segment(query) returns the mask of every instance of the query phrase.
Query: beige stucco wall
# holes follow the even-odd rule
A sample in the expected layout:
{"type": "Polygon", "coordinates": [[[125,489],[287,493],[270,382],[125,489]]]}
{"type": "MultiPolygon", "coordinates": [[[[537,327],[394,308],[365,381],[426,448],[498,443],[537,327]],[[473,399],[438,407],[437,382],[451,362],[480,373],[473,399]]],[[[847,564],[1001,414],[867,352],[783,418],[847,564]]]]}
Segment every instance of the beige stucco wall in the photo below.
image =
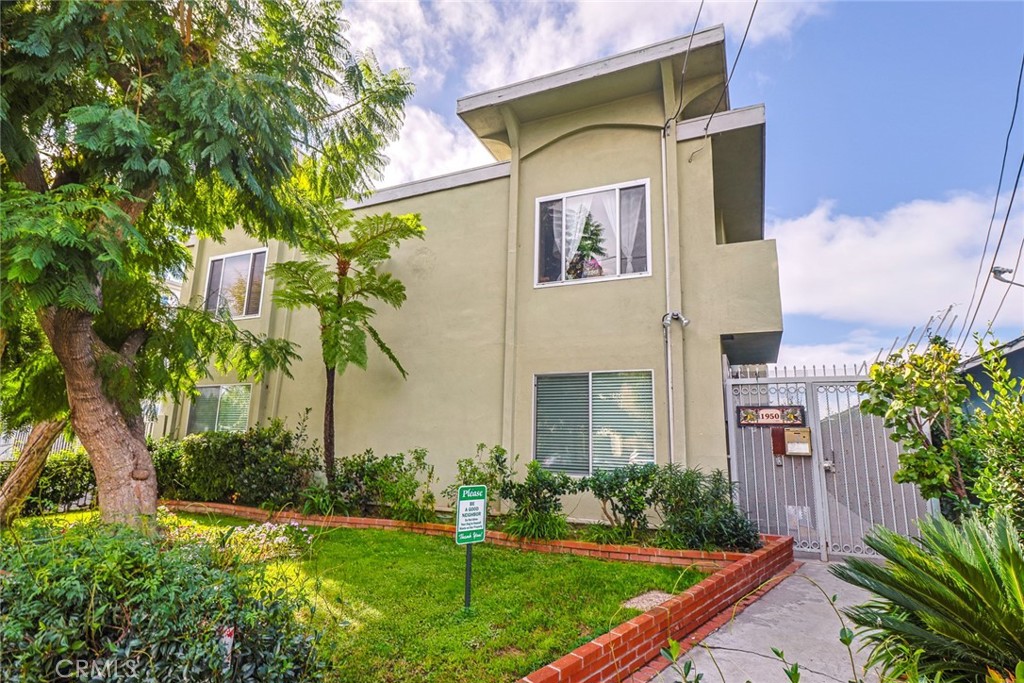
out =
{"type": "MultiPolygon", "coordinates": [[[[477,442],[500,443],[521,456],[521,467],[532,458],[534,431],[534,378],[540,374],[612,370],[652,370],[654,384],[657,461],[668,462],[668,410],[662,318],[666,310],[661,132],[668,96],[660,91],[557,117],[522,124],[515,133],[511,176],[371,206],[359,212],[419,212],[428,230],[424,241],[403,244],[387,267],[406,284],[409,299],[400,311],[381,309],[375,324],[410,373],[405,381],[381,354],[372,349],[367,371],[352,367],[339,379],[336,403],[338,455],[342,456],[371,447],[382,454],[420,447],[429,449],[442,488],[453,480],[456,459],[471,455],[477,442]],[[648,182],[650,276],[535,287],[536,198],[636,180],[648,182]],[[509,216],[516,220],[509,238],[509,216]]],[[[669,283],[673,306],[691,321],[688,327],[672,323],[675,400],[675,461],[708,469],[727,467],[721,364],[721,335],[781,330],[776,249],[772,241],[719,245],[716,239],[712,146],[701,140],[667,144],[669,283]]],[[[268,280],[261,317],[241,323],[247,328],[299,341],[303,360],[292,368],[294,379],[272,377],[254,389],[251,424],[276,415],[293,423],[308,406],[312,434],[319,435],[325,382],[315,313],[278,311],[268,302],[272,283],[268,280]]],[[[209,257],[257,247],[251,239],[231,234],[224,244],[201,243],[197,248],[195,277],[183,287],[183,298],[203,296],[209,257]]],[[[597,519],[600,513],[595,500],[585,497],[566,500],[566,509],[574,518],[597,519]]],[[[268,262],[290,257],[291,251],[280,244],[270,245],[268,262]]],[[[188,410],[177,411],[175,434],[184,434],[188,410]]]]}

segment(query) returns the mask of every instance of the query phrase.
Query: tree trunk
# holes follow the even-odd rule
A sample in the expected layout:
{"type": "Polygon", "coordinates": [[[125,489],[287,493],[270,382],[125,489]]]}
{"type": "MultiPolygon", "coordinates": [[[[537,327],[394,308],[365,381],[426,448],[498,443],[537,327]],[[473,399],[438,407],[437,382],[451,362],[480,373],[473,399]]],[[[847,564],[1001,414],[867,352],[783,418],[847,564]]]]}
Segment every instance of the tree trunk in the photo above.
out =
{"type": "Polygon", "coordinates": [[[67,425],[67,420],[51,420],[38,423],[33,426],[13,470],[0,486],[0,528],[9,526],[19,514],[23,504],[35,487],[45,465],[49,453],[55,441],[67,425]]]}
{"type": "Polygon", "coordinates": [[[124,343],[132,349],[114,352],[97,336],[92,327],[92,316],[85,312],[49,307],[39,312],[39,321],[64,372],[72,425],[76,434],[88,453],[96,476],[98,501],[102,519],[107,522],[122,523],[137,527],[143,525],[145,518],[155,515],[157,504],[157,486],[155,470],[145,442],[144,423],[140,407],[130,416],[105,393],[98,360],[104,356],[115,363],[131,364],[142,341],[135,340],[124,343]]]}
{"type": "Polygon", "coordinates": [[[332,367],[326,367],[326,388],[324,418],[323,435],[325,474],[329,483],[334,481],[336,471],[335,464],[335,429],[334,412],[335,380],[336,370],[332,367]]]}

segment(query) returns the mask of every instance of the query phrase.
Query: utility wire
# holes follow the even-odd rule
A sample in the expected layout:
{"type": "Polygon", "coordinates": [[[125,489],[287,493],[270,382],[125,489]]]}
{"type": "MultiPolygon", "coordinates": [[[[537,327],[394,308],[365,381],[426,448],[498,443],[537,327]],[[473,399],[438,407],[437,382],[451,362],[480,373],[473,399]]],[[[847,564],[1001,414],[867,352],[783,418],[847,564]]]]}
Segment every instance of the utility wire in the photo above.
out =
{"type": "Polygon", "coordinates": [[[755,0],[736,56],[724,87],[716,104],[704,128],[705,136],[707,136],[711,122],[728,89],[730,83],[750,30],[751,24],[758,5],[759,0],[755,0]]]}
{"type": "MultiPolygon", "coordinates": [[[[1022,169],[1024,171],[1024,155],[1023,155],[1019,166],[1013,191],[1009,200],[1003,224],[1002,230],[1005,231],[1010,217],[1017,188],[1020,182],[1022,169]]],[[[986,332],[986,335],[991,332],[993,326],[1000,313],[1010,291],[1014,285],[1007,284],[998,306],[992,318],[989,322],[986,332]]],[[[1021,264],[1022,256],[1024,253],[1024,235],[1022,235],[1021,243],[1018,249],[1017,255],[1013,271],[1016,272],[1021,264]]]]}
{"type": "Polygon", "coordinates": [[[666,120],[663,129],[663,135],[667,135],[670,123],[674,119],[678,119],[683,109],[683,90],[688,60],[692,48],[692,44],[702,9],[704,5],[704,0],[701,0],[694,22],[689,39],[687,49],[684,58],[680,80],[678,99],[678,105],[675,114],[670,118],[666,120]]]}
{"type": "MultiPolygon", "coordinates": [[[[1021,161],[1018,170],[1014,186],[1009,201],[1005,219],[1004,219],[992,258],[990,270],[994,265],[1005,234],[1017,188],[1020,181],[1022,170],[1024,170],[1024,154],[1022,154],[1021,161]]],[[[975,309],[969,325],[965,328],[967,333],[964,337],[963,344],[957,347],[961,350],[965,346],[978,314],[985,296],[991,277],[986,277],[975,309]]]]}
{"type": "MultiPolygon", "coordinates": [[[[1003,180],[1010,142],[1020,99],[1021,86],[1024,75],[1024,53],[1022,53],[1021,65],[1018,77],[1012,115],[1005,142],[998,183],[995,195],[993,208],[982,253],[979,262],[978,269],[970,301],[964,319],[964,325],[957,336],[956,345],[959,349],[962,336],[966,344],[965,334],[969,336],[968,317],[974,304],[993,227],[1003,180]]],[[[982,302],[978,301],[979,308],[982,302]]]]}

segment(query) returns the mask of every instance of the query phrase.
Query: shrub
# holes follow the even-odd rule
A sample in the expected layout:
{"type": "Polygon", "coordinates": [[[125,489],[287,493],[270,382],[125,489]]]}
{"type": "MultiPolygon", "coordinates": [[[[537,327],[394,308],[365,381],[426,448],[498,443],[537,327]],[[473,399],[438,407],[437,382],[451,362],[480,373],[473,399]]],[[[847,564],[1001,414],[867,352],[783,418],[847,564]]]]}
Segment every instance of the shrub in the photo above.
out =
{"type": "Polygon", "coordinates": [[[316,651],[317,638],[297,620],[296,612],[309,606],[299,595],[269,579],[261,563],[243,564],[234,557],[200,541],[166,546],[130,529],[90,523],[74,525],[60,533],[43,526],[27,527],[17,536],[10,534],[0,546],[0,632],[0,642],[18,643],[17,647],[0,647],[0,669],[12,680],[59,680],[81,662],[92,680],[214,681],[219,682],[270,680],[285,682],[323,680],[322,665],[316,651]]]}
{"type": "Polygon", "coordinates": [[[600,501],[603,514],[613,529],[607,533],[595,529],[591,533],[621,542],[638,539],[648,528],[647,512],[653,497],[655,484],[658,480],[658,465],[651,464],[632,464],[614,470],[598,471],[584,481],[583,485],[600,501]]]}
{"type": "Polygon", "coordinates": [[[512,505],[504,530],[513,536],[536,539],[555,539],[567,536],[569,529],[566,517],[562,511],[561,496],[579,491],[580,485],[566,474],[552,473],[542,468],[539,462],[531,461],[527,467],[527,473],[523,482],[518,482],[508,479],[503,482],[500,496],[511,501],[512,505]]]}
{"type": "Polygon", "coordinates": [[[157,478],[159,497],[177,500],[190,498],[184,482],[182,468],[183,451],[182,442],[165,437],[155,441],[151,439],[147,439],[147,444],[153,463],[157,478]]]}
{"type": "Polygon", "coordinates": [[[310,515],[320,515],[324,516],[333,514],[335,509],[334,499],[330,489],[327,485],[319,484],[313,484],[302,491],[300,495],[303,514],[310,515]]]}
{"type": "Polygon", "coordinates": [[[318,447],[307,445],[304,419],[295,431],[288,431],[278,419],[266,426],[254,427],[241,433],[211,432],[190,435],[177,442],[163,439],[150,445],[162,495],[206,502],[235,502],[248,505],[280,507],[299,502],[300,493],[310,482],[319,464],[318,447]]]}
{"type": "Polygon", "coordinates": [[[991,381],[991,390],[986,391],[971,376],[967,376],[985,407],[977,410],[967,424],[960,439],[965,449],[976,453],[981,464],[970,491],[990,513],[1010,516],[1018,528],[1024,528],[1024,383],[1011,372],[1004,357],[995,347],[982,352],[982,366],[991,381]]]}
{"type": "Polygon", "coordinates": [[[375,455],[371,448],[364,452],[341,459],[338,463],[335,479],[329,486],[337,510],[345,514],[359,514],[364,516],[375,514],[407,521],[427,521],[434,518],[436,501],[430,485],[434,482],[433,467],[427,463],[428,452],[423,449],[412,449],[408,454],[402,453],[380,457],[375,455]]]}
{"type": "Polygon", "coordinates": [[[478,443],[475,458],[465,458],[457,461],[458,472],[454,482],[442,491],[442,496],[449,501],[450,507],[455,508],[459,486],[478,485],[486,485],[488,494],[488,507],[497,514],[501,513],[501,495],[502,483],[511,478],[513,468],[518,460],[518,456],[510,460],[506,450],[498,444],[489,448],[483,443],[478,443]]]}
{"type": "Polygon", "coordinates": [[[919,671],[930,679],[941,674],[941,681],[984,681],[990,667],[996,672],[1011,672],[1024,658],[1024,550],[1011,519],[998,515],[987,526],[980,518],[965,518],[960,527],[940,517],[921,520],[919,541],[911,540],[880,527],[866,536],[866,543],[886,559],[884,566],[862,559],[852,558],[830,570],[845,581],[873,592],[879,597],[867,604],[848,609],[847,614],[865,630],[865,638],[873,648],[868,662],[895,678],[903,675],[913,654],[919,671]]]}
{"type": "MultiPolygon", "coordinates": [[[[67,511],[89,497],[89,504],[93,504],[96,485],[94,473],[88,456],[83,447],[72,450],[57,451],[49,455],[35,487],[26,500],[21,512],[25,515],[35,515],[63,511],[67,511]]],[[[14,468],[14,462],[0,464],[0,482],[3,482],[14,468]]]]}
{"type": "Polygon", "coordinates": [[[761,546],[757,526],[733,503],[731,482],[721,470],[706,474],[694,469],[673,464],[660,468],[653,488],[652,503],[662,522],[655,541],[661,547],[705,550],[726,550],[750,552],[761,546]]]}

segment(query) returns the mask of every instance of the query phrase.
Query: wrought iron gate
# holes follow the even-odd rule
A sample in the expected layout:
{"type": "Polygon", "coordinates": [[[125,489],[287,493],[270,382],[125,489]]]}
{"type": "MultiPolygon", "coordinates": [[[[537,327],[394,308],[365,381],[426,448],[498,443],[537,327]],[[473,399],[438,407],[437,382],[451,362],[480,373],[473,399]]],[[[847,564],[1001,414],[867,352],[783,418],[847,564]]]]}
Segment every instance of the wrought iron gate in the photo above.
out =
{"type": "Polygon", "coordinates": [[[808,371],[760,366],[724,366],[731,476],[737,487],[738,502],[757,523],[762,532],[793,536],[796,550],[818,552],[823,560],[832,555],[875,555],[863,542],[865,533],[878,524],[908,536],[917,534],[917,519],[931,509],[915,486],[893,483],[892,476],[897,468],[898,449],[879,418],[862,414],[856,384],[864,379],[866,368],[827,372],[824,368],[808,371]],[[741,426],[737,410],[742,407],[803,406],[806,426],[810,428],[810,455],[774,455],[770,426],[741,426]]]}

